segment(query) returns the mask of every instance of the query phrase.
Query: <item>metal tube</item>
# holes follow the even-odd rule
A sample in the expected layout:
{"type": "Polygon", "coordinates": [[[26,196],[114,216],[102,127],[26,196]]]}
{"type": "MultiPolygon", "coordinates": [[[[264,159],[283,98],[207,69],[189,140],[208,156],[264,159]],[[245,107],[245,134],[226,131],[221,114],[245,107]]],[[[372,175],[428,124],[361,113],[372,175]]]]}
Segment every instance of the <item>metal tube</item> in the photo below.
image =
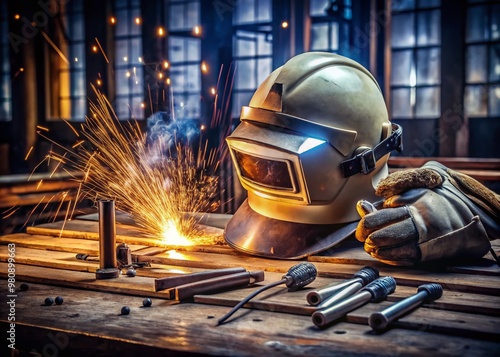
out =
{"type": "Polygon", "coordinates": [[[438,299],[442,296],[442,286],[439,284],[431,283],[429,284],[425,284],[418,287],[417,293],[398,302],[379,312],[372,313],[370,316],[368,321],[371,328],[376,331],[380,331],[386,329],[388,325],[408,312],[414,309],[423,303],[438,299]]]}
{"type": "Polygon", "coordinates": [[[113,200],[102,200],[98,202],[99,212],[99,220],[100,264],[100,269],[115,268],[117,267],[116,252],[116,237],[115,214],[115,205],[113,200]]]}
{"type": "Polygon", "coordinates": [[[116,247],[116,235],[115,212],[115,202],[112,200],[101,200],[98,202],[99,216],[99,256],[100,268],[96,270],[96,278],[99,279],[115,278],[119,276],[119,269],[117,268],[116,247]]]}
{"type": "Polygon", "coordinates": [[[312,320],[314,324],[318,327],[323,327],[336,320],[344,316],[349,312],[361,306],[370,301],[372,297],[371,293],[368,291],[362,291],[342,301],[337,304],[330,307],[326,309],[317,311],[312,314],[312,320]]]}
{"type": "Polygon", "coordinates": [[[308,303],[313,306],[321,305],[322,303],[333,295],[338,293],[341,290],[356,282],[360,282],[363,281],[359,278],[355,278],[338,283],[329,284],[323,288],[309,292],[306,297],[308,303]]]}
{"type": "Polygon", "coordinates": [[[384,330],[389,324],[399,317],[408,312],[419,306],[422,302],[427,296],[427,292],[422,291],[390,306],[382,311],[378,312],[372,313],[369,318],[369,324],[372,329],[378,331],[384,330]]]}
{"type": "Polygon", "coordinates": [[[264,280],[264,271],[246,271],[238,273],[227,275],[181,285],[174,288],[175,300],[182,300],[191,298],[197,294],[205,294],[218,292],[239,287],[247,286],[256,282],[260,282],[264,280]]]}
{"type": "Polygon", "coordinates": [[[363,286],[362,282],[357,281],[351,284],[342,290],[331,296],[325,300],[317,307],[321,309],[327,308],[337,303],[354,294],[360,290],[363,286]]]}

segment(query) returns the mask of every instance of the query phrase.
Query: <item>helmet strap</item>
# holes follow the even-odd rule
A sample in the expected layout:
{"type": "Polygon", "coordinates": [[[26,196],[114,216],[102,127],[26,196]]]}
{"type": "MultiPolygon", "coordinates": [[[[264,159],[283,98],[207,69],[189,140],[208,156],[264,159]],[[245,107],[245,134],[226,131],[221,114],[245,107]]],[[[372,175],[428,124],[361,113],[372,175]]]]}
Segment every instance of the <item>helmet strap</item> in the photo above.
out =
{"type": "Polygon", "coordinates": [[[383,157],[394,150],[401,152],[403,147],[402,140],[402,127],[392,122],[392,132],[390,136],[383,140],[372,149],[368,149],[358,154],[352,158],[344,161],[340,164],[344,177],[349,177],[359,173],[367,174],[375,170],[376,162],[383,157]]]}

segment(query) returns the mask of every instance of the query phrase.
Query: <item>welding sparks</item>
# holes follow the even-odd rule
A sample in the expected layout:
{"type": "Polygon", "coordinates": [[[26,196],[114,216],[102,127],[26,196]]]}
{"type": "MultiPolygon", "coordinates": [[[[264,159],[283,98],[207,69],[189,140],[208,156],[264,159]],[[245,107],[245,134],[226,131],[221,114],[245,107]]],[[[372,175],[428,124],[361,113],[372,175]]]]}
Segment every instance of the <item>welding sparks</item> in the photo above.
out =
{"type": "Polygon", "coordinates": [[[115,201],[117,210],[129,213],[139,227],[143,229],[146,236],[159,239],[159,244],[181,246],[197,244],[222,244],[222,237],[205,236],[196,219],[185,212],[204,212],[212,210],[217,207],[219,201],[213,199],[218,188],[218,178],[211,173],[218,167],[216,149],[208,149],[208,145],[201,145],[197,153],[191,147],[175,142],[173,147],[163,147],[161,142],[147,142],[137,123],[122,124],[118,119],[111,105],[104,95],[97,91],[97,103],[90,103],[91,115],[86,118],[81,134],[85,139],[86,143],[79,141],[69,150],[67,157],[52,152],[51,157],[59,161],[68,160],[66,164],[73,171],[82,172],[81,194],[88,198],[110,199],[115,201]],[[153,160],[152,156],[159,153],[163,154],[153,160]]]}

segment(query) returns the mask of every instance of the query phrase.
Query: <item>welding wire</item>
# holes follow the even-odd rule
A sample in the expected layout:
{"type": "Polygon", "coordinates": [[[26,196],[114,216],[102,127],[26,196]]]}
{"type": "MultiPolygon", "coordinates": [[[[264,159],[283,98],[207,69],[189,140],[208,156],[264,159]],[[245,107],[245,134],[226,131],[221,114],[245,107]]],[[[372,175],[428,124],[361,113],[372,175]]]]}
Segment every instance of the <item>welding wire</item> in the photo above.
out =
{"type": "Polygon", "coordinates": [[[282,284],[286,284],[290,292],[291,291],[297,290],[307,285],[316,279],[317,273],[317,269],[312,263],[306,262],[302,262],[291,267],[281,280],[268,284],[253,292],[235,306],[227,313],[223,317],[219,319],[217,325],[220,325],[251,299],[262,292],[272,287],[282,284]]]}
{"type": "Polygon", "coordinates": [[[170,277],[160,278],[155,279],[155,291],[159,291],[170,288],[191,283],[198,281],[209,279],[221,276],[239,273],[247,271],[241,267],[233,268],[216,269],[208,271],[200,272],[177,276],[170,277]]]}
{"type": "Polygon", "coordinates": [[[182,300],[192,298],[195,294],[213,293],[244,286],[265,280],[264,279],[264,271],[245,271],[238,273],[229,275],[225,275],[213,278],[181,285],[174,288],[175,298],[177,300],[182,300]]]}

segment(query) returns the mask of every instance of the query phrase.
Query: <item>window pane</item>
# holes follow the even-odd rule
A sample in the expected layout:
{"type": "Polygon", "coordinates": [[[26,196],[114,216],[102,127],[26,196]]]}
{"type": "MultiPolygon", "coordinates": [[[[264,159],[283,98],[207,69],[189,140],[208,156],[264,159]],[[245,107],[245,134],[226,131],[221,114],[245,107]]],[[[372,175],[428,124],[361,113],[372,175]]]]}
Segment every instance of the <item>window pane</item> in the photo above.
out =
{"type": "Polygon", "coordinates": [[[412,50],[406,50],[404,51],[394,51],[392,55],[392,60],[391,85],[410,85],[410,76],[412,65],[412,50]]]}
{"type": "Polygon", "coordinates": [[[500,43],[498,43],[490,46],[490,68],[489,75],[490,81],[499,81],[500,79],[500,43]]]}
{"type": "Polygon", "coordinates": [[[142,21],[138,24],[136,23],[136,19],[139,18],[140,20],[140,9],[131,9],[130,11],[132,16],[131,20],[128,20],[132,22],[129,28],[130,32],[130,35],[135,36],[137,36],[141,34],[141,30],[142,26],[141,25],[142,21]]]}
{"type": "Polygon", "coordinates": [[[12,118],[11,108],[11,104],[10,101],[0,101],[0,121],[10,121],[12,118]]]}
{"type": "Polygon", "coordinates": [[[199,95],[188,95],[187,98],[186,110],[187,118],[192,119],[201,117],[200,116],[200,99],[199,95]]]}
{"type": "Polygon", "coordinates": [[[200,51],[201,43],[199,39],[186,39],[187,56],[186,60],[189,61],[199,61],[201,57],[200,51]]]}
{"type": "Polygon", "coordinates": [[[415,8],[415,0],[401,0],[397,1],[392,1],[391,8],[392,11],[397,11],[413,9],[415,8]]]}
{"type": "Polygon", "coordinates": [[[115,35],[118,36],[123,36],[128,34],[129,32],[130,23],[131,19],[130,20],[128,16],[128,12],[125,8],[124,10],[120,10],[116,11],[116,15],[117,21],[115,27],[115,35]]]}
{"type": "Polygon", "coordinates": [[[117,95],[128,95],[129,93],[129,88],[132,84],[134,79],[134,77],[131,72],[127,69],[116,69],[116,89],[117,95]]]}
{"type": "Polygon", "coordinates": [[[71,75],[71,93],[72,97],[84,97],[86,92],[85,73],[86,72],[72,72],[71,75]]]}
{"type": "Polygon", "coordinates": [[[465,86],[464,105],[465,113],[469,116],[487,116],[487,106],[488,92],[486,86],[465,86]]]}
{"type": "Polygon", "coordinates": [[[128,61],[128,41],[126,40],[117,40],[115,43],[115,49],[116,57],[115,61],[117,65],[126,65],[128,61]]]}
{"type": "Polygon", "coordinates": [[[169,29],[172,30],[180,30],[184,29],[184,4],[172,4],[169,8],[169,17],[170,21],[168,23],[169,29]]]}
{"type": "Polygon", "coordinates": [[[235,55],[239,57],[244,56],[252,56],[256,54],[256,44],[257,40],[255,34],[249,32],[243,31],[237,31],[236,36],[235,55]]]}
{"type": "Polygon", "coordinates": [[[391,93],[392,93],[392,116],[395,118],[410,118],[412,117],[410,101],[410,89],[402,88],[404,89],[393,89],[391,93]]]}
{"type": "Polygon", "coordinates": [[[323,16],[325,15],[325,11],[328,7],[330,5],[330,1],[328,0],[310,0],[310,15],[313,16],[323,16]]]}
{"type": "Polygon", "coordinates": [[[256,89],[257,85],[255,78],[255,62],[252,58],[252,60],[237,60],[236,77],[236,89],[256,89]]]}
{"type": "Polygon", "coordinates": [[[250,91],[246,92],[239,92],[234,94],[233,97],[234,102],[232,116],[236,118],[240,116],[242,106],[246,106],[249,104],[250,100],[253,95],[253,91],[250,91]]]}
{"type": "Polygon", "coordinates": [[[392,20],[392,25],[391,29],[392,35],[392,47],[409,47],[415,45],[414,20],[414,13],[408,13],[406,14],[401,14],[393,15],[392,20]]]}
{"type": "Polygon", "coordinates": [[[272,17],[271,11],[271,0],[257,0],[258,4],[257,14],[257,20],[260,22],[267,22],[271,21],[272,17]]]}
{"type": "Polygon", "coordinates": [[[441,5],[441,0],[419,0],[418,3],[419,8],[426,8],[433,7],[437,7],[441,5]]]}
{"type": "Polygon", "coordinates": [[[489,96],[489,116],[500,116],[500,86],[498,85],[493,85],[495,86],[491,86],[489,96]]]}
{"type": "Polygon", "coordinates": [[[417,72],[416,81],[417,85],[426,84],[440,84],[440,48],[433,48],[431,49],[421,49],[417,51],[417,72]]]}
{"type": "Polygon", "coordinates": [[[312,31],[312,37],[311,50],[327,50],[328,48],[328,24],[313,24],[311,29],[312,31]]]}
{"type": "Polygon", "coordinates": [[[257,71],[258,71],[257,75],[257,79],[258,85],[264,81],[271,72],[272,70],[272,59],[270,58],[265,58],[263,59],[258,59],[257,62],[257,71]]]}
{"type": "Polygon", "coordinates": [[[72,114],[72,118],[76,121],[84,121],[86,112],[86,100],[83,98],[79,98],[75,100],[73,100],[72,114]]]}
{"type": "Polygon", "coordinates": [[[142,97],[134,96],[132,99],[132,104],[131,102],[132,110],[132,117],[136,119],[139,119],[144,118],[144,110],[142,107],[143,99],[142,97]]]}
{"type": "Polygon", "coordinates": [[[237,24],[252,22],[256,21],[255,8],[255,0],[240,0],[235,7],[235,13],[234,23],[237,24]]]}
{"type": "Polygon", "coordinates": [[[328,49],[333,51],[337,51],[339,48],[339,24],[335,22],[331,23],[330,24],[330,41],[331,41],[330,45],[328,49]]]}
{"type": "Polygon", "coordinates": [[[435,10],[431,11],[424,11],[418,14],[418,37],[417,41],[419,45],[436,45],[440,44],[440,20],[441,10],[435,10]]]}
{"type": "Polygon", "coordinates": [[[487,82],[487,46],[481,45],[475,46],[468,46],[467,50],[466,59],[466,82],[470,83],[487,82]]]}
{"type": "Polygon", "coordinates": [[[492,6],[491,23],[491,38],[492,40],[496,40],[500,38],[500,5],[497,4],[492,6]]]}
{"type": "Polygon", "coordinates": [[[200,70],[198,65],[191,65],[187,66],[187,87],[183,89],[186,91],[200,91],[201,89],[201,75],[200,70]]]}
{"type": "Polygon", "coordinates": [[[416,99],[416,117],[439,117],[440,113],[440,91],[439,87],[428,87],[426,88],[417,88],[416,99]]]}
{"type": "Polygon", "coordinates": [[[183,39],[179,37],[177,37],[171,36],[169,40],[169,58],[171,62],[172,63],[181,62],[185,61],[185,49],[184,47],[185,43],[183,39]]]}
{"type": "Polygon", "coordinates": [[[486,6],[475,6],[469,8],[467,14],[467,21],[466,40],[467,42],[476,41],[480,41],[487,40],[488,36],[487,21],[484,20],[488,18],[488,12],[486,6]]]}

